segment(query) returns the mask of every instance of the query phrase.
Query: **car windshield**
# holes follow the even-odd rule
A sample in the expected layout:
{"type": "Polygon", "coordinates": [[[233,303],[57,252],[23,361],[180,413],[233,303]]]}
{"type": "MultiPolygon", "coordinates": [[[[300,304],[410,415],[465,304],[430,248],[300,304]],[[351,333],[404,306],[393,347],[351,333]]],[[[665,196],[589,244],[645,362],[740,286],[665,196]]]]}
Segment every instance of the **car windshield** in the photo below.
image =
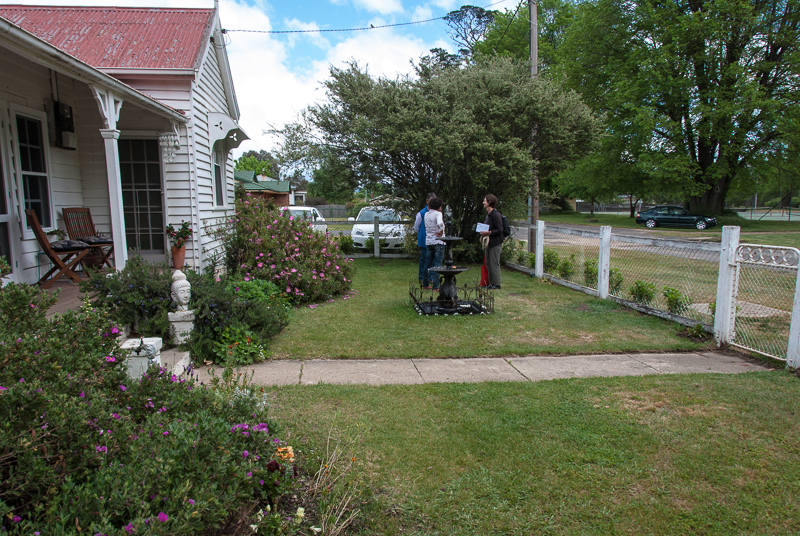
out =
{"type": "Polygon", "coordinates": [[[288,211],[292,216],[297,217],[308,219],[311,219],[312,216],[311,211],[307,210],[288,209],[288,211]]]}
{"type": "Polygon", "coordinates": [[[358,215],[357,221],[368,222],[373,221],[374,217],[377,215],[380,221],[401,221],[397,215],[393,210],[389,209],[382,210],[364,209],[358,215]]]}

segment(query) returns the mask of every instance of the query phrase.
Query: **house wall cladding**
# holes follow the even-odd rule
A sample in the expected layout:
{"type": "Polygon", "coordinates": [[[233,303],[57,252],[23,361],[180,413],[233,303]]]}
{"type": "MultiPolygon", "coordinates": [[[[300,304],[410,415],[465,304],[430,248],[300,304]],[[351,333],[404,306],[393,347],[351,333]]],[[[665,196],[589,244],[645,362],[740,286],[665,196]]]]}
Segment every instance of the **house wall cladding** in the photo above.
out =
{"type": "MultiPolygon", "coordinates": [[[[61,223],[61,209],[66,206],[80,206],[83,202],[82,174],[83,170],[79,152],[50,146],[50,127],[47,120],[47,109],[52,100],[50,71],[8,51],[0,55],[0,71],[3,81],[0,87],[0,113],[3,120],[3,174],[6,178],[6,184],[14,200],[8,206],[9,211],[17,211],[16,200],[20,198],[22,185],[15,168],[16,156],[15,117],[17,113],[40,120],[45,141],[45,157],[48,168],[50,204],[53,228],[61,223]]],[[[38,255],[40,249],[33,235],[26,226],[23,207],[18,210],[17,215],[21,222],[22,232],[16,252],[16,270],[22,281],[37,281],[38,255]]],[[[75,85],[72,80],[64,76],[59,76],[59,100],[76,108],[75,85]]]]}

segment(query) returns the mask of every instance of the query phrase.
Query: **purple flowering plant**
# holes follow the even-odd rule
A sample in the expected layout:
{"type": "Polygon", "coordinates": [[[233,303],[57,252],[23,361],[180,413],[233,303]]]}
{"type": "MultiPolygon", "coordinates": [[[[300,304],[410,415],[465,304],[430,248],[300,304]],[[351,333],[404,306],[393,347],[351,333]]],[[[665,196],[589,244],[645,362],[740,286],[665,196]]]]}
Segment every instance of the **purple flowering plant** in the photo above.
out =
{"type": "Polygon", "coordinates": [[[8,283],[0,291],[0,361],[7,364],[0,368],[0,412],[12,434],[3,437],[7,455],[0,458],[3,494],[0,509],[6,531],[11,534],[49,534],[51,527],[73,525],[78,518],[83,534],[148,534],[168,526],[170,533],[199,534],[222,527],[240,512],[242,503],[273,504],[294,485],[295,468],[291,462],[277,458],[276,425],[268,419],[262,397],[239,385],[235,405],[228,402],[234,398],[224,381],[214,386],[200,384],[191,369],[179,374],[153,366],[140,378],[128,378],[116,337],[107,336],[116,325],[105,307],[90,307],[49,318],[39,313],[48,307],[30,308],[30,303],[46,304],[47,300],[35,294],[8,283]]]}

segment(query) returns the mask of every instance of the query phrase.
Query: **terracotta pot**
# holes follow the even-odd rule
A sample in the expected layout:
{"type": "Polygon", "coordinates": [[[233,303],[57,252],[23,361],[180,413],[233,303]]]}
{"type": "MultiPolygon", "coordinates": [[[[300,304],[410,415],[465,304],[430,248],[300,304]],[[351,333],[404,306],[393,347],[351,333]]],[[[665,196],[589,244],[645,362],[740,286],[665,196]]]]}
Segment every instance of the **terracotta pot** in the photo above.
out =
{"type": "Polygon", "coordinates": [[[175,246],[171,246],[171,251],[173,263],[173,268],[178,269],[182,269],[185,264],[185,249],[186,249],[185,245],[179,248],[175,246]]]}

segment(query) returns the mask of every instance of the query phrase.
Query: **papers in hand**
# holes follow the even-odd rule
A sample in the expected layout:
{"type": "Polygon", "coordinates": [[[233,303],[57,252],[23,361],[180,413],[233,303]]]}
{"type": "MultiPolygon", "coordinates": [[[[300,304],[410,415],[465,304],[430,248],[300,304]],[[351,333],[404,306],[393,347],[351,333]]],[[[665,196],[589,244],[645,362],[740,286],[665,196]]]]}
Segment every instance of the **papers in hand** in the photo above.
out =
{"type": "Polygon", "coordinates": [[[476,226],[476,232],[490,231],[489,230],[489,224],[477,223],[476,226]]]}

